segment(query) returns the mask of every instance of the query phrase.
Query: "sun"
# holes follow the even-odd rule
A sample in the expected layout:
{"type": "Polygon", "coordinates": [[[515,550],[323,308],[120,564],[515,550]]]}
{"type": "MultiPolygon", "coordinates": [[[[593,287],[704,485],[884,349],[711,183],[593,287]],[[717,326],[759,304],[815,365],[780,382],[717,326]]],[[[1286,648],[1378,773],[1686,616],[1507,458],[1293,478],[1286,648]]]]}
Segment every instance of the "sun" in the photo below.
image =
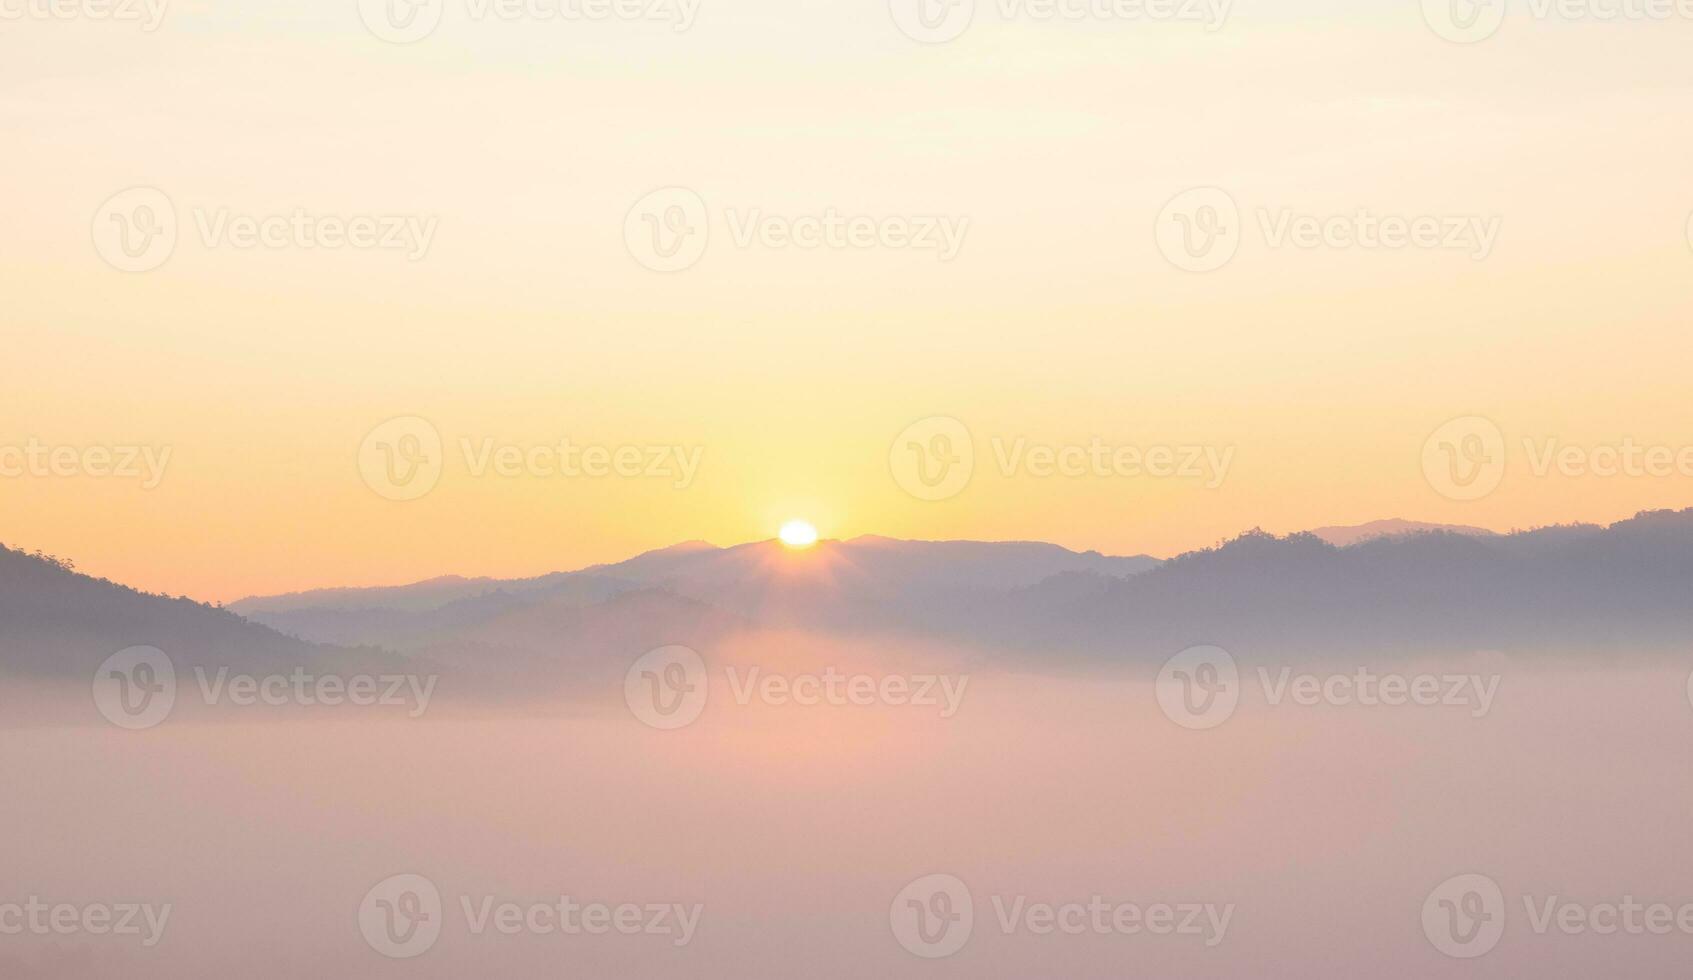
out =
{"type": "Polygon", "coordinates": [[[808,522],[796,519],[786,522],[779,531],[779,538],[784,545],[792,549],[802,549],[812,547],[818,540],[818,534],[814,526],[808,522]]]}

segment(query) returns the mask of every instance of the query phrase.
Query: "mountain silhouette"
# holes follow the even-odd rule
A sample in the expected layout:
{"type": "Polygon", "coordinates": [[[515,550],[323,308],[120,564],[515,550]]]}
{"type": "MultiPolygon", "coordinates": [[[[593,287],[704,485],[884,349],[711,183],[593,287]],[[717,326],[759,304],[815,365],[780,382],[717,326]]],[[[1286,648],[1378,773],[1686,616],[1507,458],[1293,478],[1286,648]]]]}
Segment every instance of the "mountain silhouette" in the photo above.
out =
{"type": "Polygon", "coordinates": [[[1483,528],[1459,525],[1449,525],[1394,519],[1388,519],[1350,526],[1330,526],[1313,529],[1309,532],[1330,544],[1342,548],[1378,538],[1436,531],[1477,536],[1493,536],[1497,533],[1483,528]]]}
{"type": "Polygon", "coordinates": [[[244,618],[231,611],[180,598],[150,594],[76,572],[70,563],[48,555],[26,553],[0,545],[0,674],[26,678],[92,677],[97,667],[115,652],[134,646],[152,646],[167,652],[179,668],[228,666],[253,673],[285,671],[301,666],[359,662],[371,665],[398,662],[393,655],[374,650],[339,650],[301,641],[244,618]]]}
{"type": "Polygon", "coordinates": [[[759,630],[919,639],[943,643],[1030,668],[1109,663],[1156,663],[1191,645],[1220,645],[1243,658],[1382,658],[1472,652],[1617,655],[1685,650],[1693,620],[1693,510],[1647,512],[1609,526],[1573,525],[1502,534],[1378,523],[1357,543],[1339,547],[1313,532],[1278,537],[1258,531],[1163,562],[1147,557],[1112,557],[1039,543],[921,542],[866,536],[794,552],[773,541],[721,548],[696,541],[611,564],[519,580],[443,578],[401,587],[327,590],[244,600],[227,609],[146,593],[78,574],[63,561],[0,548],[0,670],[12,675],[85,677],[109,654],[134,644],[160,647],[181,663],[282,671],[298,664],[400,664],[452,671],[457,691],[548,693],[615,681],[634,655],[669,643],[716,649],[759,630]]]}
{"type": "Polygon", "coordinates": [[[512,625],[529,605],[539,605],[584,622],[608,614],[611,600],[640,590],[670,597],[676,610],[661,606],[649,635],[664,642],[691,642],[693,628],[709,622],[715,638],[737,624],[850,633],[908,635],[953,642],[1029,662],[1148,660],[1207,643],[1278,657],[1392,656],[1481,651],[1675,650],[1693,627],[1693,511],[1644,513],[1610,527],[1574,524],[1501,535],[1473,528],[1390,521],[1320,531],[1352,543],[1337,547],[1315,532],[1278,537],[1258,531],[1162,563],[1150,558],[1113,558],[1034,543],[914,542],[867,536],[794,553],[771,541],[723,549],[696,543],[578,572],[477,586],[478,594],[416,612],[408,609],[437,585],[334,593],[323,608],[309,595],[242,602],[234,607],[287,632],[323,642],[376,644],[420,653],[490,643],[534,657],[569,641],[571,626],[562,620],[526,633],[512,625]]]}
{"type": "Polygon", "coordinates": [[[648,552],[623,562],[511,581],[437,579],[408,586],[356,590],[338,589],[241,600],[230,609],[285,632],[323,642],[379,645],[414,650],[535,602],[563,607],[591,605],[644,588],[703,603],[762,625],[849,627],[861,615],[884,621],[901,610],[920,623],[926,613],[963,600],[1020,589],[1064,573],[1084,573],[1112,579],[1156,568],[1159,560],[1145,556],[1112,557],[1033,542],[922,542],[867,536],[845,541],[827,541],[797,553],[772,540],[719,549],[699,541],[648,552]]]}
{"type": "Polygon", "coordinates": [[[1192,645],[1211,644],[1283,658],[1410,655],[1494,651],[1539,654],[1684,650],[1693,626],[1693,510],[1644,513],[1608,527],[1577,525],[1490,536],[1438,531],[1377,538],[1340,549],[1309,533],[1278,537],[1254,531],[1217,547],[1175,558],[1155,570],[1082,598],[1037,624],[1011,610],[1023,649],[1057,648],[1097,656],[1154,657],[1192,645]]]}

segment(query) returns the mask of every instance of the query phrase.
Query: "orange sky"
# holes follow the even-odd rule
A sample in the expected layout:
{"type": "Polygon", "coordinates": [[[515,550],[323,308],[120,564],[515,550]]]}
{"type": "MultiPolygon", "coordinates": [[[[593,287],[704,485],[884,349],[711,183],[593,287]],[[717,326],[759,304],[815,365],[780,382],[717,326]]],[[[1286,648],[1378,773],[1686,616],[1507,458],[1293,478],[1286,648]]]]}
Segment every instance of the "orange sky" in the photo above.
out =
{"type": "Polygon", "coordinates": [[[1491,40],[1463,46],[1433,36],[1412,4],[1365,10],[1320,1],[1236,3],[1226,26],[1010,23],[986,4],[968,34],[946,45],[915,44],[874,4],[704,3],[694,25],[465,23],[453,7],[435,35],[407,47],[372,38],[350,4],[312,1],[288,11],[254,3],[176,5],[153,34],[120,24],[17,22],[0,33],[0,180],[16,192],[0,225],[0,474],[14,447],[142,447],[171,450],[161,481],[45,472],[0,476],[0,542],[72,556],[83,569],[145,588],[215,599],[324,585],[399,582],[445,573],[523,575],[588,564],[695,537],[722,543],[769,537],[787,517],[809,517],[826,536],[1035,538],[1111,552],[1173,554],[1258,525],[1277,531],[1395,516],[1507,528],[1693,504],[1693,477],[1536,473],[1526,446],[1693,445],[1688,388],[1693,136],[1685,125],[1689,23],[1509,23],[1491,40]],[[1359,213],[1497,222],[1487,257],[1441,248],[1302,247],[1271,238],[1281,218],[1359,213]],[[313,217],[406,216],[435,226],[427,253],[299,246],[239,248],[205,225],[299,210],[313,217]],[[753,212],[765,217],[949,218],[966,230],[955,258],[908,246],[794,248],[736,234],[753,212]],[[676,447],[699,462],[693,478],[474,473],[477,452],[560,444],[604,449],[676,447]],[[1475,414],[1497,424],[1508,459],[1499,489],[1477,501],[1451,500],[1424,477],[1424,443],[1447,419],[1475,414]],[[120,272],[101,258],[99,210],[111,195],[138,185],[166,192],[180,225],[170,260],[148,272],[120,272]],[[1238,254],[1214,272],[1186,272],[1160,252],[1160,211],[1184,190],[1215,186],[1238,204],[1238,254]],[[1230,460],[1223,480],[1098,470],[1049,476],[1003,463],[1021,447],[1202,448],[1230,460]],[[689,269],[652,272],[625,242],[632,208],[654,189],[680,186],[705,203],[710,244],[689,269]],[[361,446],[381,422],[425,417],[443,441],[439,482],[417,500],[387,500],[361,477],[361,446]],[[922,500],[899,485],[889,454],[908,425],[938,415],[964,423],[976,457],[970,483],[943,500],[922,500]]]}

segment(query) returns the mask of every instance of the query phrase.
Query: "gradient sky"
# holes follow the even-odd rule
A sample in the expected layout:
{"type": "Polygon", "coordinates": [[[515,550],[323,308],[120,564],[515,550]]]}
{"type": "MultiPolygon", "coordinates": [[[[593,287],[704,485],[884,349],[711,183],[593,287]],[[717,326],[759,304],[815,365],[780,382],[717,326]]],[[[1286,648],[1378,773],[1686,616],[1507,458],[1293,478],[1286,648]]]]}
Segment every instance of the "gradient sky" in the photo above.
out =
{"type": "Polygon", "coordinates": [[[1415,4],[1242,0],[1219,32],[1186,24],[1005,22],[989,2],[958,41],[922,46],[897,31],[883,2],[705,1],[691,31],[624,23],[467,23],[453,1],[440,31],[413,46],[388,45],[365,31],[353,0],[177,2],[156,34],[108,22],[0,21],[0,182],[10,190],[0,222],[0,444],[171,446],[162,484],[80,477],[0,478],[0,542],[74,557],[82,569],[144,588],[216,599],[326,585],[392,583],[443,574],[537,575],[698,537],[725,544],[771,536],[787,517],[809,517],[826,536],[1029,538],[1119,553],[1175,554],[1259,525],[1276,532],[1395,516],[1507,529],[1693,504],[1693,478],[1534,477],[1520,440],[1693,445],[1689,388],[1693,132],[1686,124],[1693,23],[1538,22],[1519,11],[1492,40],[1460,46],[1433,35],[1415,4]],[[356,456],[367,432],[388,418],[426,416],[448,442],[686,445],[704,451],[697,481],[471,477],[455,459],[432,494],[403,504],[381,498],[361,481],[356,456]],[[388,252],[207,248],[191,229],[193,209],[262,215],[300,208],[321,215],[400,214],[438,217],[434,247],[417,263],[388,252]],[[1499,217],[1499,244],[1484,262],[1453,252],[1269,249],[1254,226],[1257,210],[1499,217]],[[962,253],[737,248],[721,219],[728,208],[780,214],[952,215],[971,219],[962,253]],[[989,440],[1085,444],[1096,435],[1110,444],[1235,447],[1232,471],[1216,490],[1190,480],[1001,476],[989,440]],[[1207,184],[1229,189],[1250,225],[1234,262],[1203,276],[1176,269],[1159,254],[1153,225],[1167,200],[1207,184]],[[642,267],[623,245],[624,215],[649,190],[692,187],[713,210],[712,245],[696,267],[664,276],[642,267]],[[1498,491],[1475,503],[1446,500],[1422,476],[1421,447],[1435,427],[1465,414],[1491,417],[1505,434],[1514,465],[1498,491]],[[108,268],[90,242],[100,203],[133,185],[167,191],[185,226],[171,261],[142,275],[108,268]],[[889,476],[889,445],[915,419],[958,417],[977,438],[977,473],[966,491],[940,503],[915,500],[889,476]]]}

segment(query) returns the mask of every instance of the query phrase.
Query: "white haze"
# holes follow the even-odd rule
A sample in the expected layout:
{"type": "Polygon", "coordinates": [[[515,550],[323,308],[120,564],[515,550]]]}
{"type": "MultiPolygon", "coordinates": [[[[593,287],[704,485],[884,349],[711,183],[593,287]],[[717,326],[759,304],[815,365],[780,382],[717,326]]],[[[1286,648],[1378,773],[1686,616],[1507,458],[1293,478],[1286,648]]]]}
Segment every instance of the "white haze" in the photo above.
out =
{"type": "Polygon", "coordinates": [[[1482,719],[1459,707],[1272,707],[1251,688],[1234,718],[1211,732],[1186,731],[1160,713],[1147,673],[1056,676],[983,669],[975,658],[882,642],[870,650],[791,633],[742,639],[734,650],[704,651],[717,673],[701,720],[679,731],[654,731],[631,716],[618,692],[554,707],[442,709],[417,720],[343,710],[188,719],[133,733],[99,725],[74,692],[5,691],[0,704],[34,708],[35,721],[0,733],[0,901],[143,902],[173,906],[163,941],[147,950],[135,938],[0,936],[0,974],[8,978],[176,978],[753,977],[1394,978],[1671,975],[1683,968],[1693,936],[1539,936],[1530,929],[1521,897],[1693,902],[1685,818],[1693,801],[1686,754],[1693,727],[1685,666],[1649,658],[1575,667],[1513,659],[1485,661],[1502,676],[1495,704],[1482,719]],[[958,715],[943,720],[935,708],[737,704],[720,669],[730,662],[778,671],[928,669],[970,677],[958,715]],[[663,936],[470,935],[457,899],[703,904],[697,935],[683,948],[663,936]],[[1234,905],[1225,940],[1208,950],[1196,936],[1001,935],[992,899],[1086,903],[1096,894],[1111,902],[1234,905]],[[1448,960],[1423,937],[1420,909],[1436,884],[1466,871],[1490,875],[1505,889],[1509,926],[1497,949],[1479,961],[1448,960]],[[416,960],[387,960],[364,943],[356,915],[368,888],[400,872],[421,873],[439,885],[447,908],[441,941],[416,960]],[[938,871],[959,876],[975,895],[975,933],[954,957],[924,961],[902,950],[889,929],[889,902],[911,879],[938,871]],[[77,723],[49,723],[62,707],[77,723]]]}

